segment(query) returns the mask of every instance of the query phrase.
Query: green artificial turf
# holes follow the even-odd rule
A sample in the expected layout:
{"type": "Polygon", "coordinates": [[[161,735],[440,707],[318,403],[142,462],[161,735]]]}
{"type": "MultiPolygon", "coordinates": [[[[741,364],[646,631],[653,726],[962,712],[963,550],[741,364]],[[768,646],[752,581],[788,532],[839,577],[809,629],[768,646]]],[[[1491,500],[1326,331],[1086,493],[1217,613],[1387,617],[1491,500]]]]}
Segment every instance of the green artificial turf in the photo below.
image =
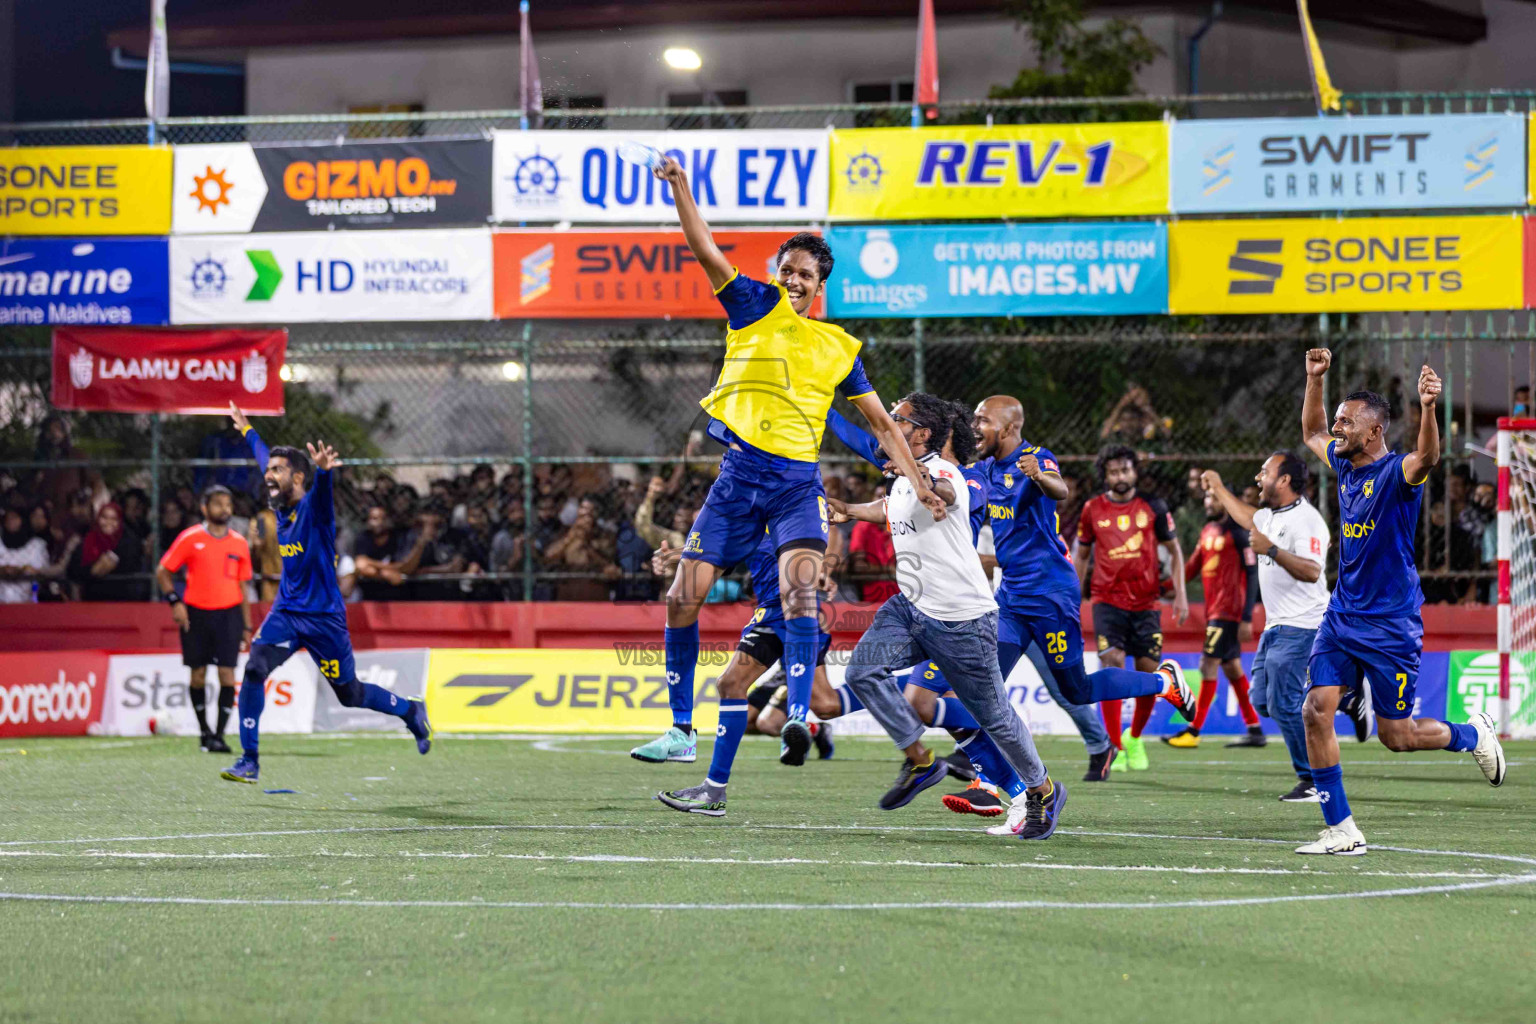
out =
{"type": "Polygon", "coordinates": [[[1300,858],[1290,851],[1322,827],[1317,806],[1278,803],[1293,781],[1283,748],[1176,751],[1151,743],[1152,770],[1084,785],[1081,745],[1049,738],[1040,747],[1071,793],[1061,832],[1045,844],[987,837],[983,820],[944,811],[935,788],[904,810],[884,814],[874,804],[895,773],[889,743],[844,739],[833,762],[780,767],[775,742],[750,737],[742,747],[724,820],[681,815],[651,800],[654,791],[697,783],[708,763],[708,742],[697,765],[644,765],[625,756],[633,739],[442,739],[425,759],[405,738],[268,738],[259,786],[219,781],[228,758],[198,753],[191,739],[0,740],[0,1021],[802,1021],[1383,1021],[1536,1021],[1536,743],[1509,744],[1509,782],[1493,791],[1465,753],[1392,754],[1376,744],[1345,747],[1345,784],[1373,852],[1362,858],[1300,858]],[[132,898],[140,903],[16,899],[16,894],[132,898]],[[1387,846],[1526,859],[1386,851],[1387,846]]]}

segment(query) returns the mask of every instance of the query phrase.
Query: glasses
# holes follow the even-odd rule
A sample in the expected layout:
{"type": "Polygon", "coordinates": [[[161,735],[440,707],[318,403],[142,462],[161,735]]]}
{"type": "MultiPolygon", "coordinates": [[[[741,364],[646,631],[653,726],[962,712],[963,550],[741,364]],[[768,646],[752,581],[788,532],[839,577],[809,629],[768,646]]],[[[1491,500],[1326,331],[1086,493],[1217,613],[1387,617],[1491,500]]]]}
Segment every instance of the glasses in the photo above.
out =
{"type": "Polygon", "coordinates": [[[890,414],[893,421],[910,424],[916,427],[922,425],[913,420],[904,416],[894,413],[890,414]]]}

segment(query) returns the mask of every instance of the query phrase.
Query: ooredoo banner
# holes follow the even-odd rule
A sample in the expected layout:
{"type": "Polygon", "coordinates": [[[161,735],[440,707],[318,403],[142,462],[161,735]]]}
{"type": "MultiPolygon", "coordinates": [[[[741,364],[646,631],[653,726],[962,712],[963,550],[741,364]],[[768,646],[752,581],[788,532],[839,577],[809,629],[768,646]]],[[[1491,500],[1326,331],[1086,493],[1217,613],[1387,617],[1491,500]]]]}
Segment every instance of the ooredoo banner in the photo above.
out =
{"type": "Polygon", "coordinates": [[[104,234],[164,235],[170,230],[172,153],[169,147],[126,146],[0,148],[0,235],[57,235],[84,236],[104,234]]]}
{"type": "MultiPolygon", "coordinates": [[[[107,672],[107,706],[102,718],[102,731],[109,735],[136,736],[159,734],[198,736],[199,730],[189,697],[190,671],[179,654],[112,655],[107,672]]],[[[312,659],[302,654],[288,659],[265,683],[266,701],[259,725],[263,733],[307,733],[313,730],[318,676],[312,659]]],[[[204,682],[209,716],[216,715],[218,686],[216,678],[204,682]]],[[[241,654],[234,676],[240,686],[248,656],[241,654]]]]}
{"type": "Polygon", "coordinates": [[[167,324],[169,317],[168,249],[166,239],[112,238],[59,240],[11,238],[0,242],[0,324],[167,324]]]}
{"type": "Polygon", "coordinates": [[[676,219],[670,188],[646,168],[619,157],[619,146],[627,140],[651,146],[677,159],[688,173],[692,196],[710,223],[802,223],[826,219],[828,188],[828,134],[825,130],[631,131],[590,132],[554,131],[498,131],[494,133],[494,217],[497,222],[663,223],[676,219]]]}
{"type": "Polygon", "coordinates": [[[12,653],[0,654],[0,738],[40,736],[82,736],[98,730],[102,719],[108,681],[108,657],[105,651],[69,651],[65,652],[12,653]]]}
{"type": "Polygon", "coordinates": [[[253,415],[281,415],[284,410],[284,389],[280,374],[286,352],[286,329],[181,331],[169,329],[101,328],[55,328],[52,357],[52,401],[55,408],[115,412],[166,412],[188,414],[223,414],[232,400],[253,415]]]}

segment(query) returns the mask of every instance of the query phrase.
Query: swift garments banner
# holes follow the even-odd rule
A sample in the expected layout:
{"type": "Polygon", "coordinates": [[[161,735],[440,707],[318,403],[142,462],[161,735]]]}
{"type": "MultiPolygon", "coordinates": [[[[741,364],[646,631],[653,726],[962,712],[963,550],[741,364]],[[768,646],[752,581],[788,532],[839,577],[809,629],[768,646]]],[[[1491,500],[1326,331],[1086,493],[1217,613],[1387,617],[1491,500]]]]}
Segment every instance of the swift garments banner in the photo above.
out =
{"type": "Polygon", "coordinates": [[[53,337],[53,406],[62,409],[122,412],[166,412],[188,414],[224,414],[231,400],[253,415],[283,415],[283,385],[280,375],[286,352],[287,330],[225,330],[191,331],[96,328],[56,328],[53,337]]]}
{"type": "Polygon", "coordinates": [[[170,224],[170,184],[172,157],[169,147],[101,146],[97,147],[27,147],[0,149],[0,235],[167,234],[170,224]]]}
{"type": "MultiPolygon", "coordinates": [[[[495,232],[493,239],[495,266],[495,313],[498,318],[545,317],[589,317],[722,318],[725,314],[706,275],[693,256],[681,231],[593,231],[554,232],[520,231],[495,232]]],[[[777,249],[789,232],[789,228],[768,231],[724,230],[713,233],[716,243],[742,274],[761,280],[772,280],[777,274],[777,249]]],[[[823,303],[819,299],[811,315],[818,316],[823,303]]]]}
{"type": "Polygon", "coordinates": [[[1513,217],[1427,217],[1299,220],[1180,221],[1169,226],[1171,313],[1227,313],[1393,311],[1520,308],[1522,301],[1521,221],[1513,217]]]}
{"type": "Polygon", "coordinates": [[[853,129],[831,131],[831,218],[846,220],[978,219],[1012,217],[1105,216],[1156,214],[1168,211],[1168,129],[1161,121],[1106,124],[853,129]]]}
{"type": "Polygon", "coordinates": [[[82,736],[99,730],[107,690],[108,657],[105,651],[42,652],[0,654],[0,738],[35,736],[82,736]]]}
{"type": "Polygon", "coordinates": [[[168,247],[165,239],[105,238],[88,240],[14,239],[0,243],[0,324],[166,324],[169,318],[168,247]]]}

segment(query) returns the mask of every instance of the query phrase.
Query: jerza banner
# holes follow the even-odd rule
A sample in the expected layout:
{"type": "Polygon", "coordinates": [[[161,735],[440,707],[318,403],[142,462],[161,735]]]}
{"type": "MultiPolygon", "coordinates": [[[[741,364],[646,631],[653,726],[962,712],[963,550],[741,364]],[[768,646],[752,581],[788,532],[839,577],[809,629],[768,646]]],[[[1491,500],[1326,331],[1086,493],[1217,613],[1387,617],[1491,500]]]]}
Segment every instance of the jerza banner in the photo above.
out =
{"type": "Polygon", "coordinates": [[[1266,212],[1491,207],[1517,207],[1524,204],[1526,121],[1515,114],[1177,121],[1172,125],[1172,207],[1175,212],[1266,212]]]}
{"type": "Polygon", "coordinates": [[[170,243],[171,319],[176,324],[350,321],[487,320],[492,312],[491,236],[488,228],[453,230],[281,233],[257,236],[173,236],[170,243]]]}
{"type": "Polygon", "coordinates": [[[188,331],[123,328],[60,327],[53,331],[52,403],[56,408],[93,411],[224,414],[231,400],[253,415],[282,415],[284,394],[280,371],[285,359],[287,330],[220,330],[188,331]]]}
{"type": "Polygon", "coordinates": [[[0,235],[72,235],[115,234],[163,235],[169,231],[172,154],[169,147],[117,146],[85,147],[25,147],[0,149],[0,235]]]}
{"type": "MultiPolygon", "coordinates": [[[[507,231],[494,233],[495,281],[495,313],[498,318],[545,317],[587,317],[722,318],[725,314],[705,273],[694,258],[681,231],[507,231]]],[[[713,240],[744,275],[771,281],[777,274],[777,248],[789,235],[788,229],[764,230],[716,230],[713,240]]],[[[819,299],[811,315],[817,315],[822,303],[819,299]]]]}
{"type": "Polygon", "coordinates": [[[689,176],[690,190],[704,217],[713,224],[749,222],[803,223],[825,219],[827,211],[827,132],[820,130],[664,131],[494,131],[494,218],[500,222],[664,223],[677,217],[669,186],[645,167],[620,159],[618,145],[629,140],[651,146],[677,159],[689,176]]]}
{"type": "Polygon", "coordinates": [[[99,730],[107,691],[108,657],[105,651],[0,653],[0,738],[36,736],[82,736],[99,730]]]}
{"type": "Polygon", "coordinates": [[[1102,216],[1167,213],[1169,180],[1167,127],[1161,121],[1106,124],[851,129],[831,131],[831,218],[846,220],[980,219],[1006,217],[1102,216]]]}
{"type": "Polygon", "coordinates": [[[828,286],[830,316],[845,317],[1000,316],[1157,313],[1167,310],[1167,230],[1160,223],[1075,224],[852,227],[833,226],[827,237],[839,258],[837,272],[828,286]]]}
{"type": "Polygon", "coordinates": [[[1235,313],[1438,310],[1519,308],[1522,296],[1521,221],[1513,217],[1426,217],[1299,220],[1181,221],[1170,225],[1170,310],[1174,313],[1235,313]]]}
{"type": "Polygon", "coordinates": [[[177,233],[218,233],[373,228],[433,227],[482,225],[490,218],[492,145],[488,140],[429,142],[377,142],[336,145],[251,146],[248,142],[175,147],[173,230],[177,233]]]}
{"type": "Polygon", "coordinates": [[[169,318],[168,247],[165,239],[12,239],[0,242],[0,324],[166,324],[169,318]]]}
{"type": "MultiPolygon", "coordinates": [[[[189,699],[190,672],[180,653],[111,655],[106,705],[102,718],[101,731],[108,735],[135,736],[158,734],[197,736],[200,730],[189,699]]],[[[262,734],[313,732],[318,676],[313,660],[304,654],[290,658],[267,678],[264,684],[266,699],[260,722],[262,734]]],[[[204,681],[209,716],[215,714],[217,684],[204,681]]],[[[241,653],[235,669],[236,687],[243,684],[248,654],[241,653]]]]}

